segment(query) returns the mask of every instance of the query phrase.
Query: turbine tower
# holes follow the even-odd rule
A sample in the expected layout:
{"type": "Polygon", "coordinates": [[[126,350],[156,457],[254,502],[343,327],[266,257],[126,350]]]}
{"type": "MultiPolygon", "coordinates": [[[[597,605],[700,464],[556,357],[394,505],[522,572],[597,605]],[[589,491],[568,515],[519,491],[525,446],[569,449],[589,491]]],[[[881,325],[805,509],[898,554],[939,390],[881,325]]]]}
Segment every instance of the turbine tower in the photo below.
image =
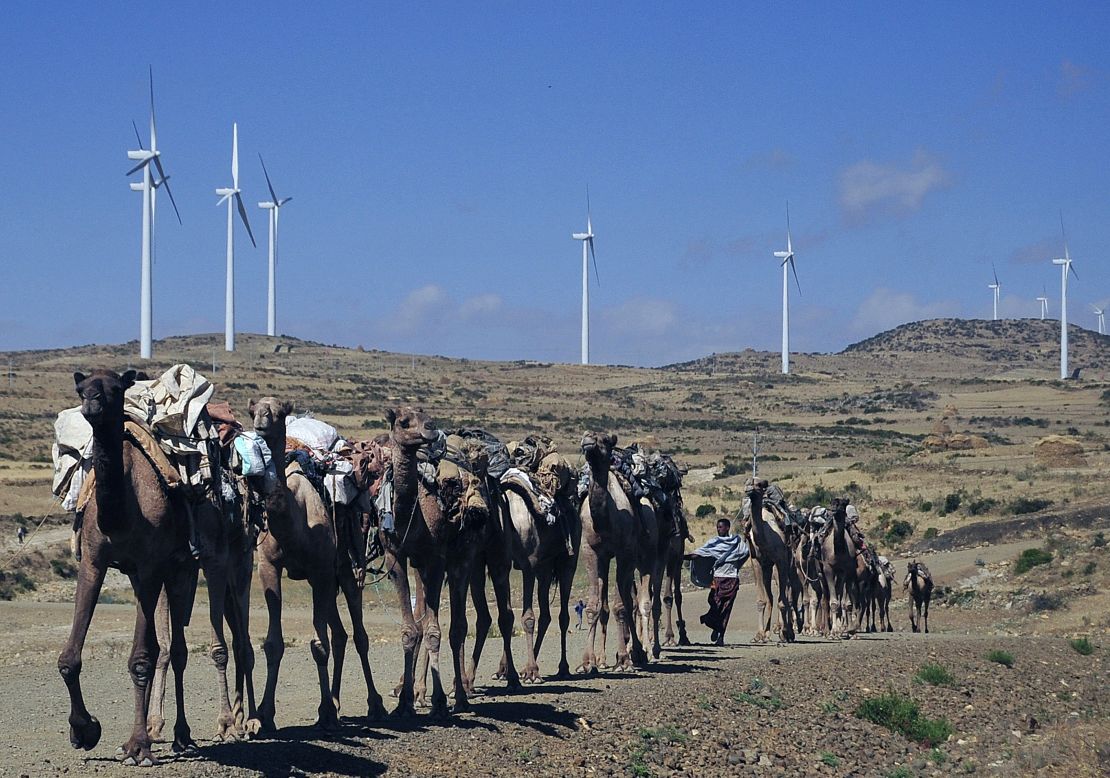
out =
{"type": "MultiPolygon", "coordinates": [[[[1077,275],[1072,267],[1072,263],[1068,249],[1065,232],[1064,239],[1065,257],[1053,259],[1052,263],[1061,267],[1061,314],[1060,318],[1061,324],[1060,349],[1060,376],[1062,380],[1068,378],[1068,343],[1067,320],[1067,288],[1069,272],[1078,279],[1077,275]]],[[[1061,224],[1063,232],[1063,221],[1061,216],[1061,224]]]]}
{"type": "Polygon", "coordinates": [[[258,155],[263,168],[271,198],[270,202],[259,202],[258,207],[269,210],[269,256],[267,324],[267,336],[276,336],[276,276],[277,234],[280,208],[292,199],[292,197],[278,198],[273,187],[261,155],[258,155]]]}
{"type": "Polygon", "coordinates": [[[1096,307],[1092,306],[1092,307],[1097,319],[1097,328],[1098,334],[1102,335],[1105,334],[1104,329],[1104,311],[1096,307]]]}
{"type": "Polygon", "coordinates": [[[155,189],[164,185],[180,223],[180,215],[168,184],[168,177],[164,171],[157,146],[152,73],[152,67],[149,71],[150,110],[150,150],[144,148],[136,126],[133,121],[139,149],[126,152],[128,158],[139,163],[126,172],[128,176],[142,169],[143,182],[130,184],[131,190],[142,192],[140,312],[140,358],[149,360],[152,355],[152,253],[155,189]],[[155,166],[158,176],[157,181],[151,171],[151,162],[155,166]]]}
{"type": "Polygon", "coordinates": [[[215,193],[221,197],[217,205],[227,202],[227,238],[226,261],[225,306],[225,350],[233,353],[235,346],[234,319],[234,212],[236,208],[247,230],[252,245],[256,246],[241,196],[238,181],[238,156],[237,123],[233,123],[232,176],[232,188],[216,188],[215,193]]]}
{"type": "Polygon", "coordinates": [[[1000,289],[1000,284],[997,277],[997,273],[993,263],[992,264],[992,270],[994,278],[994,283],[987,285],[989,289],[993,290],[993,320],[998,321],[998,308],[1000,289]]]}
{"type": "Polygon", "coordinates": [[[800,283],[797,276],[791,237],[789,211],[789,207],[787,202],[787,251],[774,251],[773,256],[782,260],[781,265],[783,273],[782,312],[782,357],[781,370],[782,374],[789,374],[789,332],[788,285],[789,271],[793,272],[800,295],[800,283]]]}
{"type": "Polygon", "coordinates": [[[1047,315],[1048,300],[1047,295],[1046,289],[1043,288],[1041,297],[1036,298],[1041,306],[1041,320],[1045,320],[1047,315]]]}
{"type": "Polygon", "coordinates": [[[589,294],[588,275],[589,261],[592,257],[596,278],[600,287],[600,281],[596,264],[596,257],[594,253],[594,235],[592,231],[592,222],[589,195],[587,186],[587,227],[585,233],[572,233],[572,239],[583,241],[582,268],[582,312],[581,335],[581,364],[589,365],[589,294]]]}

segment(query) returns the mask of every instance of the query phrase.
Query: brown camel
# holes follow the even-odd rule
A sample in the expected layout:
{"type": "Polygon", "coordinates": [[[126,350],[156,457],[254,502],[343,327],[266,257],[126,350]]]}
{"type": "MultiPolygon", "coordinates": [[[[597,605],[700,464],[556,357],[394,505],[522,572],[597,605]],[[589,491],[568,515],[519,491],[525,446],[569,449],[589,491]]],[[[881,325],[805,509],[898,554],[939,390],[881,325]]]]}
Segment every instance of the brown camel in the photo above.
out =
{"type": "Polygon", "coordinates": [[[169,492],[159,472],[124,428],[124,393],[135,381],[135,370],[120,375],[100,368],[87,375],[74,373],[75,388],[81,399],[81,412],[93,428],[92,469],[95,474],[95,495],[86,507],[80,536],[81,552],[77,578],[74,618],[70,634],[57,663],[70,695],[70,743],[76,748],[93,749],[101,737],[101,725],[85,707],[80,682],[82,649],[108,566],[116,566],[129,575],[137,601],[134,641],[128,664],[134,690],[135,715],[132,734],[121,749],[126,764],[154,765],[148,726],[151,683],[159,651],[156,635],[156,608],[160,592],[165,588],[172,632],[168,651],[175,676],[177,715],[174,730],[173,751],[195,747],[185,715],[183,677],[188,654],[184,636],[197,580],[197,567],[188,553],[182,496],[169,492]]]}
{"type": "Polygon", "coordinates": [[[923,627],[925,633],[929,633],[928,624],[928,613],[934,584],[927,568],[916,560],[914,560],[908,564],[907,574],[902,589],[909,589],[911,601],[910,616],[912,632],[921,632],[923,627]]]}
{"type": "Polygon", "coordinates": [[[794,566],[802,588],[801,596],[804,616],[801,620],[799,632],[805,636],[829,635],[831,629],[829,602],[829,592],[823,569],[822,549],[817,530],[811,526],[807,526],[800,535],[793,551],[794,566]]]}
{"type": "Polygon", "coordinates": [[[822,552],[826,585],[831,600],[832,618],[832,634],[846,635],[859,631],[862,613],[859,607],[855,607],[856,625],[850,629],[848,622],[848,608],[857,602],[857,549],[846,528],[846,514],[847,500],[837,498],[833,503],[831,527],[822,544],[822,552]]]}
{"type": "Polygon", "coordinates": [[[368,656],[369,640],[363,623],[361,590],[357,585],[345,545],[347,533],[340,533],[320,494],[306,475],[294,466],[283,467],[286,444],[286,416],[294,410],[292,404],[268,396],[248,405],[254,428],[265,440],[276,460],[279,486],[264,498],[267,526],[259,546],[258,572],[268,610],[268,633],[262,647],[267,660],[267,680],[256,718],[247,724],[250,732],[275,730],[275,697],[279,670],[285,647],[281,623],[282,603],[281,580],[283,571],[293,580],[308,580],[312,594],[312,619],[316,637],[310,644],[310,652],[317,666],[320,692],[317,726],[324,729],[337,728],[344,657],[348,635],[342,623],[337,604],[338,591],[342,589],[350,614],[356,649],[360,658],[367,690],[367,717],[373,721],[385,713],[381,698],[374,685],[368,656]],[[327,670],[329,655],[334,666],[330,683],[327,670]]]}
{"type": "Polygon", "coordinates": [[[782,529],[773,521],[767,521],[763,515],[763,495],[769,484],[764,480],[755,481],[749,478],[745,486],[746,495],[750,501],[751,513],[751,527],[748,533],[758,603],[761,610],[760,626],[753,638],[753,642],[767,642],[772,630],[772,619],[774,608],[772,597],[772,583],[777,580],[777,595],[779,618],[779,641],[791,642],[795,640],[791,599],[792,561],[791,551],[782,529]]]}
{"type": "Polygon", "coordinates": [[[666,614],[664,638],[662,645],[667,647],[692,645],[686,631],[686,624],[683,617],[681,584],[686,538],[680,531],[673,515],[673,511],[681,510],[681,506],[676,505],[659,512],[660,536],[659,562],[660,566],[661,595],[662,605],[666,614]],[[672,620],[672,608],[677,617],[677,621],[672,620]],[[677,643],[674,636],[676,626],[678,633],[677,643]]]}
{"type": "Polygon", "coordinates": [[[579,670],[588,673],[596,672],[605,652],[604,639],[600,655],[595,653],[596,628],[607,598],[611,561],[616,561],[616,598],[613,608],[621,633],[616,654],[616,668],[621,669],[631,665],[646,666],[648,660],[637,630],[632,628],[634,576],[642,558],[652,556],[654,547],[644,552],[643,547],[648,541],[640,513],[632,504],[610,469],[611,455],[617,441],[616,435],[602,435],[588,432],[583,437],[582,448],[590,475],[589,490],[580,510],[582,533],[581,557],[590,588],[586,612],[589,624],[587,643],[579,670]]]}
{"type": "MultiPolygon", "coordinates": [[[[245,722],[256,717],[253,682],[254,652],[249,636],[249,604],[257,531],[244,515],[241,506],[230,504],[217,505],[214,498],[193,506],[194,532],[209,595],[209,619],[212,632],[209,654],[217,668],[219,711],[215,740],[244,737],[246,733],[245,722]],[[229,653],[223,627],[225,619],[232,636],[232,654],[235,660],[235,684],[234,699],[230,694],[227,676],[229,653]]],[[[163,710],[170,631],[167,595],[164,591],[158,602],[157,636],[160,650],[155,672],[150,718],[151,739],[159,740],[164,723],[163,710]]],[[[221,466],[230,467],[225,460],[221,466]]]]}
{"type": "Polygon", "coordinates": [[[893,631],[889,616],[889,606],[892,596],[893,572],[885,558],[880,557],[877,561],[875,578],[871,601],[871,611],[870,622],[877,625],[878,631],[887,632],[893,631]]]}
{"type": "Polygon", "coordinates": [[[417,452],[438,438],[438,434],[429,416],[419,409],[387,409],[385,417],[390,426],[388,442],[392,457],[394,530],[380,532],[385,553],[384,565],[398,595],[402,618],[403,675],[394,717],[415,715],[415,663],[425,639],[433,683],[431,716],[441,718],[450,714],[440,676],[439,653],[441,640],[440,601],[445,578],[450,592],[451,626],[449,635],[455,678],[455,713],[470,710],[466,687],[464,643],[467,632],[466,601],[475,559],[482,547],[483,525],[490,517],[449,516],[438,495],[422,482],[418,469],[417,452]],[[417,572],[416,590],[417,608],[422,614],[419,622],[414,618],[408,576],[410,562],[417,572]]]}

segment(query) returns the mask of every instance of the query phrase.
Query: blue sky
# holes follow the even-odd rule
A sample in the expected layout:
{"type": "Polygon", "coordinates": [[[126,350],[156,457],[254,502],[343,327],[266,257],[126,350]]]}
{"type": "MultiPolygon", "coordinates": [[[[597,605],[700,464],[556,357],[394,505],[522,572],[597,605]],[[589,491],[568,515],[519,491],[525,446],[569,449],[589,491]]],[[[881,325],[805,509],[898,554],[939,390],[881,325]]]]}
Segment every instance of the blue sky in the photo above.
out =
{"type": "Polygon", "coordinates": [[[998,266],[1005,316],[1036,316],[1043,285],[1059,314],[1059,276],[1048,260],[1061,252],[1058,214],[1062,209],[1080,281],[1069,289],[1071,321],[1093,328],[1090,304],[1110,302],[1110,53],[1110,5],[1095,3],[790,4],[769,11],[765,4],[352,4],[115,4],[107,11],[82,3],[10,3],[0,8],[0,102],[0,256],[7,278],[0,290],[0,350],[131,340],[138,334],[140,196],[126,187],[132,118],[145,127],[148,63],[154,70],[160,146],[185,226],[159,197],[154,276],[154,336],[222,331],[225,217],[213,189],[229,184],[231,122],[239,122],[242,187],[260,248],[237,237],[238,330],[264,331],[266,253],[261,150],[280,194],[296,198],[282,213],[278,327],[283,333],[332,343],[479,358],[574,361],[578,354],[580,246],[569,234],[585,227],[585,187],[590,186],[601,286],[592,290],[593,361],[652,365],[738,348],[778,348],[782,278],[771,252],[782,247],[789,199],[802,295],[792,297],[792,343],[798,351],[831,351],[903,321],[936,316],[989,317],[991,262],[998,266]]]}

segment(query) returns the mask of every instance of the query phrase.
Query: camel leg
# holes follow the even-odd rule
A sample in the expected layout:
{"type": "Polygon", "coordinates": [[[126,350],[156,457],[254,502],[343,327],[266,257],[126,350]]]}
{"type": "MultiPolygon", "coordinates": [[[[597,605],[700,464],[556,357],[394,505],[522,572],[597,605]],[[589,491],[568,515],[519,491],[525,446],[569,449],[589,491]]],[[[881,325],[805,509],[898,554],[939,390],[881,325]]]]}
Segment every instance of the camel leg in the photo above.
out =
{"type": "Polygon", "coordinates": [[[209,620],[212,634],[209,655],[216,668],[218,683],[218,702],[220,707],[214,740],[220,741],[234,736],[235,720],[231,708],[227,672],[229,657],[228,647],[224,631],[226,596],[228,589],[228,577],[226,569],[221,565],[212,565],[205,572],[209,597],[209,620]]]}
{"type": "Polygon", "coordinates": [[[662,611],[662,603],[661,594],[664,571],[661,559],[656,565],[648,585],[649,597],[652,650],[653,658],[658,659],[661,655],[660,626],[662,611]]]}
{"type": "Polygon", "coordinates": [[[588,634],[581,662],[577,670],[587,674],[593,674],[597,672],[598,668],[597,658],[594,650],[598,623],[601,611],[600,588],[600,566],[595,550],[589,545],[584,543],[580,552],[586,573],[586,578],[589,583],[589,589],[585,614],[588,625],[588,634]]]}
{"type": "Polygon", "coordinates": [[[428,607],[425,594],[423,580],[418,572],[414,580],[414,587],[416,603],[414,613],[415,621],[422,626],[422,639],[415,656],[414,675],[414,704],[419,707],[429,707],[426,696],[429,660],[427,643],[423,638],[426,633],[428,607]]]}
{"type": "Polygon", "coordinates": [[[99,721],[89,713],[84,703],[80,682],[83,647],[107,569],[103,553],[97,553],[95,563],[91,549],[85,549],[83,561],[79,568],[75,600],[74,616],[69,636],[58,658],[58,670],[66,685],[70,698],[70,713],[68,719],[70,727],[70,743],[74,749],[92,750],[100,740],[102,731],[99,721]]]}
{"type": "Polygon", "coordinates": [[[611,608],[609,581],[609,565],[607,561],[600,583],[600,605],[601,611],[599,619],[600,623],[600,652],[598,656],[598,665],[600,669],[608,669],[607,656],[607,647],[608,625],[610,620],[611,608]]]}
{"type": "Polygon", "coordinates": [[[344,570],[340,575],[340,582],[352,622],[353,639],[360,661],[367,689],[367,718],[372,721],[380,720],[386,713],[381,695],[377,692],[373,679],[369,658],[369,641],[363,618],[363,595],[356,582],[353,574],[344,570]]]}
{"type": "Polygon", "coordinates": [[[571,678],[569,664],[567,658],[567,637],[570,625],[570,608],[569,604],[575,570],[575,559],[570,559],[557,563],[556,569],[558,577],[560,604],[559,620],[561,651],[561,657],[556,678],[566,680],[571,678]]]}
{"type": "Polygon", "coordinates": [[[534,604],[536,585],[536,573],[532,570],[522,570],[522,603],[521,624],[525,640],[526,661],[521,674],[522,680],[527,683],[536,683],[541,680],[538,666],[535,636],[536,619],[534,609],[534,604]]]}
{"type": "Polygon", "coordinates": [[[167,673],[170,663],[170,632],[169,609],[166,590],[162,589],[156,609],[156,638],[160,649],[153,676],[150,709],[148,713],[148,733],[152,742],[161,742],[165,723],[164,714],[164,703],[167,673]]]}
{"type": "Polygon", "coordinates": [[[456,564],[448,573],[448,583],[450,591],[450,607],[451,621],[449,631],[449,643],[451,648],[454,674],[455,703],[452,712],[457,713],[467,712],[471,710],[465,683],[466,658],[465,653],[465,641],[468,631],[468,625],[466,609],[468,584],[471,578],[465,564],[456,564]]]}
{"type": "Polygon", "coordinates": [[[236,723],[236,734],[242,737],[245,733],[245,721],[255,719],[257,714],[253,684],[253,673],[255,661],[254,650],[249,637],[249,602],[252,571],[251,558],[247,556],[245,571],[241,569],[233,571],[232,583],[227,596],[226,616],[232,636],[232,650],[235,660],[235,696],[232,707],[233,716],[236,723]]]}
{"type": "MultiPolygon", "coordinates": [[[[312,617],[315,639],[310,642],[310,653],[317,667],[321,703],[318,708],[318,716],[315,726],[323,730],[338,729],[338,712],[332,693],[332,688],[328,678],[327,667],[331,650],[328,627],[338,620],[336,604],[336,593],[334,585],[328,586],[328,581],[311,581],[312,601],[312,617]]],[[[346,638],[345,632],[343,638],[344,642],[346,638]]]]}
{"type": "Polygon", "coordinates": [[[677,618],[676,625],[678,632],[678,646],[684,646],[692,645],[686,630],[686,622],[683,615],[682,606],[683,597],[681,585],[682,581],[682,559],[679,555],[672,562],[672,569],[670,579],[673,584],[672,590],[674,599],[674,605],[677,618]]]}
{"type": "Polygon", "coordinates": [[[135,712],[132,734],[120,749],[125,764],[152,766],[156,761],[150,749],[151,743],[147,729],[147,717],[154,666],[157,659],[158,645],[155,630],[157,602],[162,588],[162,582],[152,577],[144,578],[135,573],[131,579],[137,602],[135,628],[132,651],[127,664],[134,688],[135,712]]]}
{"type": "Polygon", "coordinates": [[[796,637],[793,626],[794,607],[791,601],[792,591],[790,564],[781,562],[777,564],[779,616],[781,625],[780,640],[786,642],[794,642],[796,637]]]}
{"type": "MultiPolygon", "coordinates": [[[[171,574],[164,589],[169,616],[170,636],[170,660],[174,674],[175,688],[176,716],[172,749],[176,754],[197,749],[186,718],[185,705],[184,677],[188,656],[184,627],[189,618],[196,584],[197,569],[190,565],[171,574]]],[[[222,687],[226,694],[226,676],[222,687]]],[[[224,664],[226,669],[226,646],[224,664]]]]}
{"type": "Polygon", "coordinates": [[[423,631],[432,679],[432,707],[431,714],[433,718],[446,718],[449,714],[446,695],[442,684],[439,660],[441,637],[441,627],[439,617],[440,603],[444,577],[443,564],[437,561],[427,563],[424,569],[419,571],[424,593],[425,612],[423,617],[425,622],[423,631]]]}
{"type": "MultiPolygon", "coordinates": [[[[481,654],[492,623],[492,618],[486,597],[486,565],[484,560],[476,560],[471,575],[470,586],[470,596],[475,612],[475,620],[474,643],[469,663],[463,679],[468,695],[473,695],[475,691],[474,683],[481,654]]],[[[506,659],[503,653],[501,660],[501,666],[498,673],[506,667],[506,659]]]]}
{"type": "MultiPolygon", "coordinates": [[[[512,609],[510,583],[511,564],[506,558],[490,565],[489,570],[495,596],[498,615],[498,626],[502,636],[503,648],[501,668],[509,689],[521,689],[521,680],[514,663],[511,648],[515,619],[512,609]]],[[[477,659],[475,659],[474,673],[477,668],[477,659]]]]}
{"type": "Polygon", "coordinates": [[[617,558],[617,581],[618,609],[616,614],[620,629],[620,646],[617,653],[617,669],[633,666],[642,667],[647,665],[648,659],[639,636],[631,623],[634,605],[632,594],[634,571],[630,560],[617,558]],[[629,643],[631,643],[631,654],[629,650],[629,643]]]}
{"type": "Polygon", "coordinates": [[[387,550],[385,556],[384,563],[399,599],[402,620],[401,639],[404,659],[402,681],[397,692],[398,704],[391,715],[397,719],[415,715],[414,694],[413,687],[416,654],[422,641],[422,626],[417,623],[413,616],[408,574],[407,563],[392,552],[387,550]]]}
{"type": "Polygon", "coordinates": [[[337,601],[339,591],[335,591],[330,601],[333,606],[330,610],[328,621],[330,633],[332,670],[331,693],[332,702],[338,716],[341,709],[341,688],[345,657],[345,651],[349,636],[342,622],[337,601]]]}
{"type": "Polygon", "coordinates": [[[281,570],[263,556],[258,562],[258,573],[268,611],[268,628],[267,635],[262,647],[267,663],[267,675],[262,698],[257,713],[257,718],[248,723],[248,732],[253,735],[261,731],[275,731],[275,697],[279,671],[285,648],[281,621],[282,609],[281,570]]]}
{"type": "Polygon", "coordinates": [[[665,623],[663,643],[663,647],[672,647],[676,645],[673,621],[673,614],[675,581],[671,574],[670,565],[668,561],[665,577],[662,582],[661,597],[661,602],[665,615],[665,623]]]}
{"type": "Polygon", "coordinates": [[[928,622],[928,614],[931,597],[927,595],[924,600],[923,623],[924,627],[924,631],[927,635],[929,633],[928,622]]]}
{"type": "Polygon", "coordinates": [[[551,623],[551,609],[550,611],[552,578],[553,568],[545,566],[538,573],[538,593],[537,597],[539,614],[536,625],[535,652],[537,659],[541,651],[544,638],[551,623]]]}
{"type": "Polygon", "coordinates": [[[752,564],[753,582],[756,588],[757,607],[759,614],[757,629],[752,639],[753,643],[767,642],[769,627],[770,626],[768,583],[764,575],[763,565],[753,557],[752,564]]]}

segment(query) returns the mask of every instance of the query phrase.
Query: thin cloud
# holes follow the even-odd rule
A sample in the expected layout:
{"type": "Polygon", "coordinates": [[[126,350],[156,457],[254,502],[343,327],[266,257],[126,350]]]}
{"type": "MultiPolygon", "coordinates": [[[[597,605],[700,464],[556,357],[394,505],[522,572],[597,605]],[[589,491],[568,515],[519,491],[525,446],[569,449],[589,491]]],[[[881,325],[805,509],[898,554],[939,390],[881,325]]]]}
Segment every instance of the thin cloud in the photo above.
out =
{"type": "Polygon", "coordinates": [[[496,313],[502,308],[503,300],[500,296],[494,293],[487,293],[468,298],[459,305],[459,316],[465,319],[472,319],[490,315],[496,313]]]}
{"type": "Polygon", "coordinates": [[[924,150],[918,150],[907,165],[883,164],[870,160],[862,160],[841,171],[839,187],[839,203],[847,222],[859,224],[879,215],[904,215],[920,209],[926,196],[949,185],[952,175],[924,150]]]}
{"type": "Polygon", "coordinates": [[[1062,253],[1062,239],[1058,237],[1043,239],[1027,244],[1016,249],[1010,254],[1009,261],[1018,264],[1032,264],[1046,262],[1062,253]]]}
{"type": "Polygon", "coordinates": [[[858,335],[867,337],[905,323],[928,319],[952,317],[959,316],[960,306],[958,302],[951,300],[928,302],[918,301],[912,294],[879,287],[861,303],[849,325],[852,332],[858,335]]]}

